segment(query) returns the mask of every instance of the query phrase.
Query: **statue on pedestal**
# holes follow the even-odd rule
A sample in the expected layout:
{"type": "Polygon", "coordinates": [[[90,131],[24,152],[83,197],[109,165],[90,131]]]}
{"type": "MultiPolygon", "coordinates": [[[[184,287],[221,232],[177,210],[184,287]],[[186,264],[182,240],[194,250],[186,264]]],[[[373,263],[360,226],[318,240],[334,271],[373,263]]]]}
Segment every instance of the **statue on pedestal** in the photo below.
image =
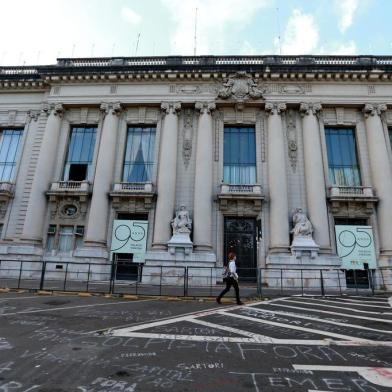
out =
{"type": "Polygon", "coordinates": [[[309,255],[312,260],[318,256],[319,247],[316,243],[313,238],[313,226],[308,218],[301,208],[297,208],[294,212],[292,217],[294,228],[290,231],[293,235],[293,240],[291,246],[291,250],[293,255],[297,258],[301,258],[302,256],[309,255]]]}
{"type": "Polygon", "coordinates": [[[179,210],[176,211],[174,219],[171,220],[171,224],[173,232],[172,237],[168,243],[168,249],[169,253],[173,255],[177,252],[184,252],[185,255],[189,255],[192,253],[193,245],[190,239],[190,235],[192,227],[192,221],[189,216],[189,212],[184,205],[181,205],[179,210]]]}
{"type": "Polygon", "coordinates": [[[173,230],[173,235],[181,233],[185,233],[189,234],[191,231],[192,225],[192,221],[189,217],[189,213],[184,205],[181,205],[179,210],[176,211],[175,218],[171,221],[171,225],[173,230]]]}
{"type": "Polygon", "coordinates": [[[293,216],[292,220],[293,220],[294,227],[291,231],[291,233],[293,233],[294,238],[299,236],[306,237],[312,237],[313,231],[313,227],[310,221],[302,210],[301,208],[297,208],[294,213],[293,216]]]}

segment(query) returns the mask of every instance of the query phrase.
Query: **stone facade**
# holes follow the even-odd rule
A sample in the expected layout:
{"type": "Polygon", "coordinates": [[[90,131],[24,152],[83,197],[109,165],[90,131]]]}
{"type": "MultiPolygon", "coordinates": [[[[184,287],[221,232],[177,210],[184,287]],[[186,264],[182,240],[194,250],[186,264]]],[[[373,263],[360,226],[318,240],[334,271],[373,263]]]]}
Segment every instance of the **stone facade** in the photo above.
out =
{"type": "Polygon", "coordinates": [[[388,130],[392,125],[392,57],[284,57],[210,57],[119,58],[106,59],[60,59],[52,66],[0,67],[0,129],[24,129],[13,181],[0,183],[0,222],[2,226],[0,249],[2,259],[67,261],[109,263],[112,221],[122,214],[147,217],[149,223],[146,263],[220,266],[227,250],[225,222],[230,218],[252,219],[257,226],[256,241],[252,246],[256,254],[254,267],[307,266],[340,267],[340,261],[336,255],[334,225],[335,219],[360,220],[374,228],[378,266],[392,266],[392,154],[388,130]],[[349,127],[354,129],[362,186],[352,187],[335,186],[329,179],[325,127],[349,127]],[[256,181],[252,184],[224,184],[224,130],[226,126],[249,127],[255,129],[256,181]],[[156,133],[153,167],[150,182],[143,184],[127,184],[122,181],[127,126],[155,126],[156,133]],[[91,178],[78,184],[64,181],[63,172],[71,130],[74,125],[96,126],[96,141],[93,153],[91,178]],[[303,208],[313,225],[313,237],[319,248],[317,258],[305,257],[300,261],[290,251],[293,210],[303,208]],[[170,222],[181,205],[185,205],[193,222],[191,237],[193,249],[190,255],[174,254],[167,249],[172,234],[170,222]],[[47,247],[49,228],[62,225],[81,227],[82,240],[65,253],[47,247]]]}

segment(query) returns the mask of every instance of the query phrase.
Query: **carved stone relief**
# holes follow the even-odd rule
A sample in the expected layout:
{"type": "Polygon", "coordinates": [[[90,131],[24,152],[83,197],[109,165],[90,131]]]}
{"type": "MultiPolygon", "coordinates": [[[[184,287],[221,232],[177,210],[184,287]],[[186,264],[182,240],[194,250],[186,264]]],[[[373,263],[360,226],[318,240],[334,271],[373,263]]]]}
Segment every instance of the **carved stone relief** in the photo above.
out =
{"type": "Polygon", "coordinates": [[[219,208],[221,212],[225,215],[236,216],[257,216],[262,208],[262,200],[258,199],[249,200],[241,199],[219,199],[219,208]]]}
{"type": "Polygon", "coordinates": [[[252,79],[250,75],[243,71],[232,74],[228,76],[230,77],[223,82],[223,87],[219,89],[218,93],[218,97],[222,99],[233,99],[239,102],[243,102],[250,99],[257,99],[262,98],[265,89],[259,88],[258,84],[252,79]]]}
{"type": "Polygon", "coordinates": [[[266,156],[266,143],[265,130],[264,117],[261,112],[258,112],[256,115],[256,123],[257,123],[260,130],[260,138],[261,150],[260,148],[261,156],[261,161],[264,162],[265,162],[266,156]]]}
{"type": "Polygon", "coordinates": [[[88,203],[86,198],[80,197],[67,196],[63,197],[59,196],[50,196],[50,205],[51,219],[54,221],[58,220],[60,223],[65,220],[69,220],[76,221],[80,220],[84,221],[87,211],[88,203]]]}
{"type": "Polygon", "coordinates": [[[294,110],[290,109],[287,112],[286,120],[287,128],[287,137],[288,149],[288,153],[290,164],[294,172],[296,171],[298,155],[297,131],[296,126],[296,116],[294,110]]]}
{"type": "Polygon", "coordinates": [[[373,214],[374,202],[370,201],[366,202],[348,201],[331,201],[330,208],[332,213],[335,217],[354,218],[369,218],[373,214]]]}
{"type": "Polygon", "coordinates": [[[183,130],[182,128],[183,137],[182,154],[185,167],[187,168],[189,164],[192,154],[193,131],[194,113],[192,109],[187,109],[184,111],[183,122],[183,130]]]}

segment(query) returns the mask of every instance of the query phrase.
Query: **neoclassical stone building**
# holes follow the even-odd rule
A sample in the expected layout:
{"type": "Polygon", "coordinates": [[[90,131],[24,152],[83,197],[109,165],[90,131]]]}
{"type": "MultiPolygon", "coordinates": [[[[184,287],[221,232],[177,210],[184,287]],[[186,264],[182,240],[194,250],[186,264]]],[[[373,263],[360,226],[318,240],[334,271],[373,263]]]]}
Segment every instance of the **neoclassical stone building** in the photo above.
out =
{"type": "MultiPolygon", "coordinates": [[[[54,66],[0,67],[0,215],[1,233],[0,250],[2,259],[42,260],[110,263],[113,220],[140,220],[148,222],[146,265],[221,265],[229,250],[236,250],[242,267],[341,267],[335,237],[335,225],[372,226],[378,266],[392,266],[392,57],[354,56],[225,56],[173,57],[126,58],[60,59],[54,66]],[[168,252],[168,242],[172,237],[171,222],[179,207],[184,205],[192,221],[192,249],[183,253],[180,246],[168,252]],[[306,251],[292,252],[292,215],[300,207],[312,223],[315,254],[306,251]]],[[[131,262],[132,254],[114,255],[131,262]]]]}

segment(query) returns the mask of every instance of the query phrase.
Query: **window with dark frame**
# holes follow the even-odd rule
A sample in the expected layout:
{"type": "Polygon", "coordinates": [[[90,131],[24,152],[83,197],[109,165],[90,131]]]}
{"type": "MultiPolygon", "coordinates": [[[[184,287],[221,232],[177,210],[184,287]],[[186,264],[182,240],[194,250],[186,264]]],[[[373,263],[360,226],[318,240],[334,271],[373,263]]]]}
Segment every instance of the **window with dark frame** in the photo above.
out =
{"type": "Polygon", "coordinates": [[[389,139],[391,147],[392,149],[392,127],[389,127],[388,129],[389,139]]]}
{"type": "Polygon", "coordinates": [[[135,127],[128,127],[127,134],[126,148],[123,171],[123,182],[147,182],[151,181],[154,164],[154,156],[155,146],[156,128],[152,126],[137,126],[135,127]]]}
{"type": "Polygon", "coordinates": [[[20,143],[23,133],[23,129],[4,129],[0,131],[0,182],[12,182],[14,181],[17,158],[18,158],[20,147],[20,143]]]}
{"type": "Polygon", "coordinates": [[[84,233],[84,226],[60,225],[49,225],[48,232],[47,231],[46,250],[49,251],[68,252],[80,247],[83,245],[84,233]]]}
{"type": "Polygon", "coordinates": [[[361,186],[361,181],[360,170],[358,162],[356,145],[355,130],[352,128],[325,128],[325,132],[327,149],[329,175],[330,181],[333,185],[342,186],[361,186]]]}
{"type": "Polygon", "coordinates": [[[223,182],[229,184],[237,185],[256,184],[256,155],[255,132],[254,127],[224,127],[224,157],[223,182]]]}
{"type": "Polygon", "coordinates": [[[64,175],[63,177],[65,181],[85,181],[91,179],[92,175],[92,166],[96,136],[96,127],[72,127],[71,132],[66,161],[64,167],[64,175]]]}

